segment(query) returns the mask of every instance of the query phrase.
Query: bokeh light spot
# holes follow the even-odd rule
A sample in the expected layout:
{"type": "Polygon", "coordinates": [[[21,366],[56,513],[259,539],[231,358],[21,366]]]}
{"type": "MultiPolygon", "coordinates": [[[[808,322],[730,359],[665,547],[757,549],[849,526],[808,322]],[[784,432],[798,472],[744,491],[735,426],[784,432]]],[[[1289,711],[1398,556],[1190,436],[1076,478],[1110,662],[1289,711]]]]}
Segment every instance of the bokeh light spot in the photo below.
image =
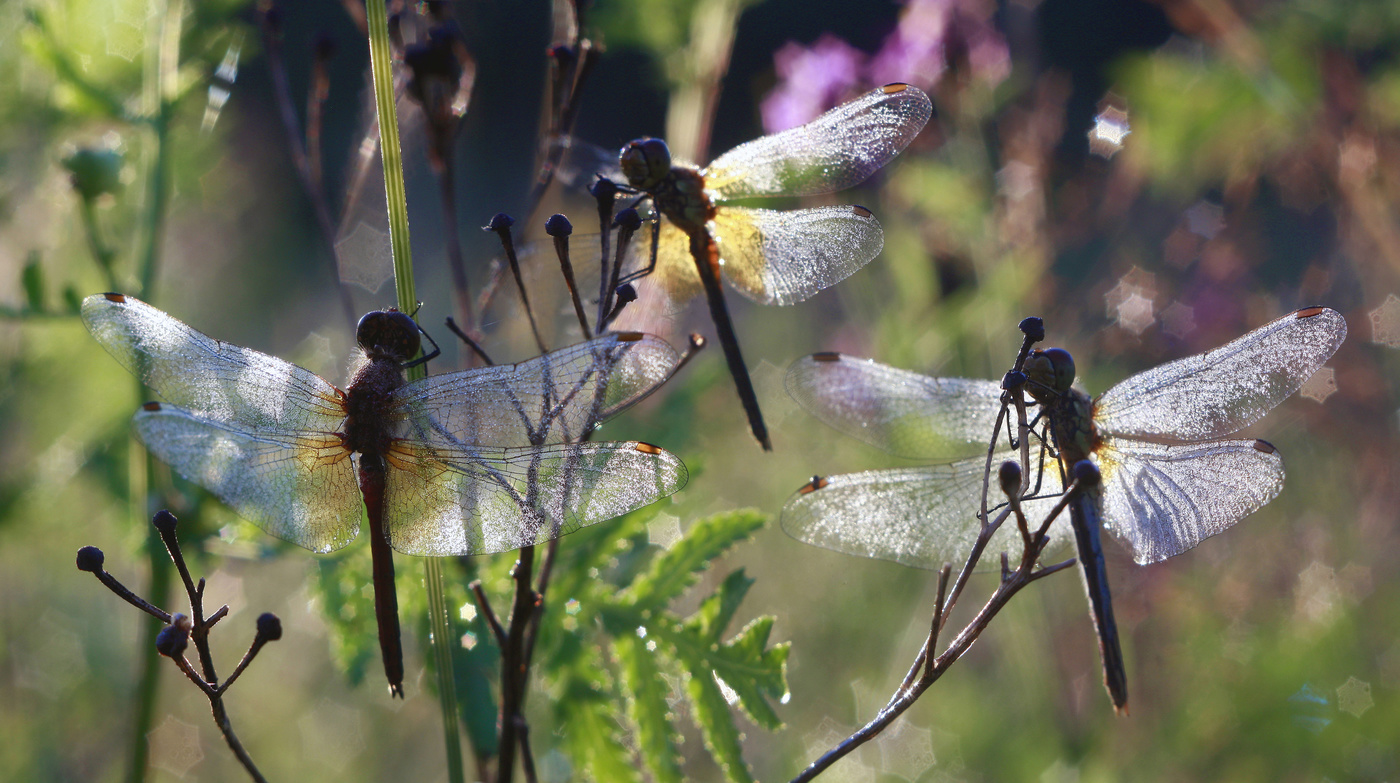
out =
{"type": "Polygon", "coordinates": [[[357,284],[371,293],[377,293],[382,286],[392,275],[392,253],[390,235],[361,221],[355,228],[335,245],[341,280],[346,283],[357,284]]]}
{"type": "Polygon", "coordinates": [[[1339,595],[1335,572],[1333,568],[1314,561],[1298,575],[1298,583],[1295,589],[1295,610],[1301,620],[1316,623],[1330,619],[1335,613],[1339,595]]]}
{"type": "Polygon", "coordinates": [[[474,603],[470,602],[466,602],[459,608],[459,617],[464,621],[471,622],[476,618],[478,611],[474,603]]]}
{"type": "Polygon", "coordinates": [[[1370,709],[1374,704],[1371,693],[1371,687],[1369,683],[1350,676],[1347,681],[1337,689],[1338,705],[1341,710],[1359,718],[1364,713],[1370,709]]]}
{"type": "Polygon", "coordinates": [[[146,36],[141,28],[121,20],[117,20],[110,24],[106,29],[107,39],[106,53],[130,62],[134,61],[144,50],[146,43],[146,36]]]}
{"type": "Polygon", "coordinates": [[[1335,378],[1335,371],[1329,367],[1323,367],[1314,373],[1300,388],[1298,394],[1321,403],[1338,390],[1335,378]]]}
{"type": "Polygon", "coordinates": [[[881,771],[886,774],[896,776],[909,781],[917,781],[937,763],[932,746],[931,733],[928,729],[917,726],[907,721],[898,721],[879,736],[877,743],[881,752],[881,771]]]}
{"type": "Polygon", "coordinates": [[[1119,278],[1115,287],[1105,294],[1106,315],[1124,329],[1138,336],[1155,322],[1154,302],[1156,295],[1155,275],[1134,267],[1119,278]]]}
{"type": "Polygon", "coordinates": [[[1131,132],[1126,111],[1110,106],[1095,117],[1095,123],[1088,135],[1090,152],[1105,158],[1110,158],[1123,147],[1124,140],[1131,132]]]}
{"type": "Polygon", "coordinates": [[[1178,339],[1186,339],[1196,328],[1193,308],[1178,301],[1174,301],[1162,311],[1160,317],[1163,332],[1178,339]]]}
{"type": "Polygon", "coordinates": [[[682,536],[679,518],[673,515],[665,514],[660,514],[655,518],[647,523],[648,542],[664,549],[670,549],[682,536]]]}
{"type": "Polygon", "coordinates": [[[1212,239],[1225,228],[1224,211],[1222,206],[1203,199],[1185,211],[1185,217],[1188,230],[1192,233],[1205,239],[1212,239]]]}
{"type": "Polygon", "coordinates": [[[309,711],[298,720],[298,727],[305,755],[308,761],[336,774],[345,770],[353,759],[367,746],[362,717],[358,710],[323,699],[314,709],[309,711]]]}
{"type": "Polygon", "coordinates": [[[146,735],[150,748],[150,765],[183,779],[191,768],[203,760],[204,756],[200,740],[198,727],[179,720],[172,716],[167,716],[164,722],[146,735]]]}
{"type": "Polygon", "coordinates": [[[1384,302],[1369,313],[1373,331],[1372,341],[1381,344],[1391,347],[1400,347],[1400,298],[1393,293],[1388,295],[1384,302]]]}

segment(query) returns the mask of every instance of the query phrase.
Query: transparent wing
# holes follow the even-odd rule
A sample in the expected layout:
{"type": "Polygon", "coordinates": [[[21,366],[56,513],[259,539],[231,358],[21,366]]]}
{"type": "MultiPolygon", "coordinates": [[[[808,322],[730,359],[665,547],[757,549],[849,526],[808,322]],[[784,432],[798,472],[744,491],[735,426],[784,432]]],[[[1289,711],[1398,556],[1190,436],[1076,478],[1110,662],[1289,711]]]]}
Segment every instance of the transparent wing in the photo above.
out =
{"type": "Polygon", "coordinates": [[[245,430],[225,422],[208,419],[171,406],[149,403],[133,417],[135,430],[150,452],[187,480],[206,488],[241,516],[276,537],[317,552],[329,552],[345,546],[357,536],[363,507],[352,461],[339,436],[332,432],[287,434],[273,431],[245,430]]]}
{"type": "Polygon", "coordinates": [[[949,378],[934,378],[863,359],[832,353],[820,353],[798,360],[790,368],[785,381],[789,394],[810,413],[843,433],[900,456],[915,458],[945,458],[971,453],[976,443],[984,446],[990,440],[1000,408],[1000,386],[992,381],[949,378]]]}
{"type": "MultiPolygon", "coordinates": [[[[710,225],[721,255],[723,276],[738,291],[759,303],[786,305],[803,301],[820,291],[843,280],[869,263],[882,250],[883,234],[878,222],[868,210],[857,205],[784,211],[731,207],[719,207],[710,225]]],[[[698,281],[692,260],[689,274],[698,281]]]]}
{"type": "MultiPolygon", "coordinates": [[[[633,281],[640,301],[656,299],[658,311],[665,313],[674,313],[704,291],[690,251],[687,235],[667,219],[662,219],[655,268],[651,274],[633,281]]],[[[628,253],[630,259],[625,271],[639,271],[651,264],[652,234],[650,226],[644,226],[635,236],[628,253]]]]}
{"type": "Polygon", "coordinates": [[[100,294],[87,297],[81,305],[82,319],[93,336],[124,366],[164,399],[203,418],[230,423],[236,431],[263,433],[268,432],[335,431],[345,416],[342,394],[336,387],[315,374],[280,359],[208,337],[167,314],[132,297],[118,294],[100,294]]]}
{"type": "Polygon", "coordinates": [[[617,332],[512,365],[501,365],[436,376],[409,383],[394,392],[390,428],[395,436],[452,447],[483,445],[500,448],[557,443],[580,438],[604,420],[646,396],[667,378],[680,357],[668,343],[656,337],[634,332],[617,332]]]}
{"type": "Polygon", "coordinates": [[[562,134],[550,142],[551,151],[561,155],[559,165],[555,171],[555,179],[567,186],[586,191],[600,176],[618,183],[628,182],[619,165],[619,152],[616,148],[606,149],[571,135],[562,134]]]}
{"type": "Polygon", "coordinates": [[[1109,389],[1095,402],[1095,422],[1102,431],[1120,437],[1175,443],[1202,441],[1224,437],[1254,422],[1299,388],[1337,349],[1346,337],[1345,319],[1334,310],[1316,307],[1293,312],[1210,352],[1171,362],[1134,376],[1109,389]]]}
{"type": "Polygon", "coordinates": [[[705,171],[706,185],[721,200],[761,196],[799,196],[837,191],[862,182],[903,150],[925,125],[931,114],[931,103],[924,93],[910,85],[892,84],[874,90],[857,99],[834,108],[805,125],[742,144],[717,158],[705,171]]]}
{"type": "Polygon", "coordinates": [[[1172,445],[1106,439],[1096,453],[1103,479],[1102,492],[1105,527],[1131,548],[1138,564],[1158,562],[1195,547],[1202,540],[1223,531],[1278,496],[1285,476],[1282,461],[1272,445],[1260,440],[1238,440],[1172,445]]]}
{"type": "Polygon", "coordinates": [[[386,493],[386,517],[390,542],[395,550],[412,555],[439,556],[496,553],[543,542],[616,517],[671,495],[685,485],[689,474],[676,456],[649,444],[634,442],[570,444],[531,449],[451,448],[401,441],[390,450],[386,493]]]}
{"type": "MultiPolygon", "coordinates": [[[[781,514],[782,530],[802,542],[848,554],[891,561],[913,567],[936,569],[947,561],[957,567],[968,559],[980,527],[977,517],[986,465],[985,457],[945,464],[905,469],[879,470],[831,476],[809,484],[788,500],[781,514]]],[[[1038,524],[1053,505],[1061,489],[1057,470],[1045,470],[1038,499],[1023,502],[1031,524],[1038,524]]],[[[1007,521],[993,537],[985,553],[1020,552],[1020,534],[1014,520],[1007,521]]],[[[1065,514],[1048,529],[1051,540],[1049,551],[1060,548],[1074,538],[1065,514]]],[[[998,454],[993,466],[1012,454],[998,454]]]]}

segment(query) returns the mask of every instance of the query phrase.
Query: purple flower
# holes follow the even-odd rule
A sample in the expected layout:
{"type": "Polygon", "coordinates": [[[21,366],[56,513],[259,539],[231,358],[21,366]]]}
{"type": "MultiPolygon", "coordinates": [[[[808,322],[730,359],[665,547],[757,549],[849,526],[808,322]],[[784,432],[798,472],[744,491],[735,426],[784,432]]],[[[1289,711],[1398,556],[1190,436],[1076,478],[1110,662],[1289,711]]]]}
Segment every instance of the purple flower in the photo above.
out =
{"type": "Polygon", "coordinates": [[[778,84],[763,101],[761,108],[765,131],[771,134],[808,122],[860,89],[893,82],[909,82],[928,91],[939,81],[949,63],[968,69],[965,77],[996,85],[1010,74],[1010,54],[1005,40],[993,23],[993,8],[987,0],[908,0],[899,22],[875,55],[869,57],[834,35],[824,34],[810,48],[791,41],[774,55],[778,84]]]}
{"type": "Polygon", "coordinates": [[[774,55],[775,69],[779,79],[778,86],[762,101],[761,110],[765,131],[771,134],[806,123],[841,100],[861,82],[861,71],[866,55],[843,40],[829,33],[823,35],[809,48],[790,41],[774,55]]]}

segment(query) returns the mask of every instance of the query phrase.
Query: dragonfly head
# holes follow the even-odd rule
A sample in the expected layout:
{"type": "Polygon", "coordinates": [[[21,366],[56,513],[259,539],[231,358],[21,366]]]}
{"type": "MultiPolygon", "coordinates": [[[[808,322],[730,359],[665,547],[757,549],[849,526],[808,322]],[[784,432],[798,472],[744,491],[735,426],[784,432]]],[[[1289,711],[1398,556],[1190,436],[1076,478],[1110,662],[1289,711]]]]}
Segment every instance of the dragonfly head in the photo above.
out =
{"type": "Polygon", "coordinates": [[[1039,397],[1039,393],[1063,394],[1069,392],[1076,376],[1076,369],[1072,356],[1067,350],[1057,348],[1032,351],[1022,367],[1028,383],[1028,389],[1033,397],[1039,397]]]}
{"type": "Polygon", "coordinates": [[[403,363],[418,353],[421,343],[417,324],[406,314],[393,308],[366,313],[359,321],[356,331],[356,339],[359,346],[372,358],[384,357],[403,363]]]}
{"type": "Polygon", "coordinates": [[[631,186],[647,192],[659,185],[670,173],[672,163],[669,149],[664,140],[648,137],[629,142],[620,152],[619,163],[621,170],[631,186]]]}

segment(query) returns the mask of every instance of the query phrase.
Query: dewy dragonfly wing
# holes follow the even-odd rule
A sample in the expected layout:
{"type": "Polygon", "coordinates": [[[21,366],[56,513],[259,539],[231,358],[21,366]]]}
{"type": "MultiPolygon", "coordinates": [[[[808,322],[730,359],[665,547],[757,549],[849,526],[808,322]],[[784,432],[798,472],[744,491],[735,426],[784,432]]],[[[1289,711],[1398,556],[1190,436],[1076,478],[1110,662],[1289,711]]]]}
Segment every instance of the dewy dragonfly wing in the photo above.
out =
{"type": "MultiPolygon", "coordinates": [[[[983,457],[944,464],[902,469],[876,470],[822,477],[800,489],[783,507],[780,526],[791,536],[806,543],[847,554],[890,561],[925,569],[938,569],[946,562],[957,567],[967,560],[980,529],[978,513],[987,460],[983,457]]],[[[1061,488],[1057,471],[1046,470],[1038,499],[1023,501],[1029,522],[1036,526],[1055,503],[1061,488]]],[[[1019,531],[1013,517],[1007,520],[988,543],[986,554],[1020,551],[1019,531]]],[[[1061,549],[1074,536],[1066,520],[1060,518],[1049,528],[1050,549],[1061,549]]],[[[993,466],[1014,455],[1008,452],[996,455],[993,466]]],[[[1002,499],[995,493],[991,499],[992,503],[1002,499]]]]}
{"type": "Polygon", "coordinates": [[[926,459],[948,458],[968,454],[980,446],[984,452],[1000,409],[1000,386],[993,381],[950,378],[935,378],[863,359],[835,353],[818,353],[796,361],[787,372],[786,384],[789,394],[806,410],[841,432],[899,456],[926,459]]]}
{"type": "Polygon", "coordinates": [[[100,294],[87,297],[81,307],[82,318],[93,336],[115,359],[165,400],[205,418],[232,423],[249,432],[335,432],[344,416],[341,393],[334,385],[307,370],[267,354],[208,337],[171,316],[132,297],[118,294],[100,294]]]}
{"type": "Polygon", "coordinates": [[[649,394],[667,378],[680,358],[674,349],[659,337],[633,332],[614,332],[599,338],[562,349],[513,365],[501,365],[430,377],[407,384],[394,393],[394,436],[454,450],[467,446],[520,447],[578,439],[602,422],[649,394]]]}
{"type": "Polygon", "coordinates": [[[349,544],[357,536],[362,512],[361,495],[349,452],[335,433],[289,435],[285,433],[252,431],[160,403],[149,403],[135,415],[134,428],[149,451],[183,477],[206,488],[238,514],[271,535],[316,552],[327,553],[349,544]]]}
{"type": "Polygon", "coordinates": [[[389,540],[394,549],[407,554],[432,556],[473,555],[506,551],[551,540],[586,526],[611,519],[671,495],[685,485],[689,475],[680,459],[657,447],[638,442],[559,444],[537,448],[454,448],[403,441],[396,444],[388,455],[390,469],[386,495],[389,540]]]}
{"type": "Polygon", "coordinates": [[[1271,444],[1258,440],[1232,440],[1187,444],[1161,444],[1107,437],[1096,452],[1102,476],[1102,497],[1105,526],[1132,549],[1137,564],[1154,563],[1187,551],[1208,537],[1218,534],[1275,498],[1283,488],[1284,474],[1283,462],[1271,444]]]}
{"type": "Polygon", "coordinates": [[[909,85],[892,84],[871,91],[857,99],[834,108],[805,125],[747,142],[720,156],[705,169],[706,185],[721,200],[763,196],[801,196],[832,192],[859,184],[905,149],[930,118],[932,106],[925,93],[909,85]]]}
{"type": "MultiPolygon", "coordinates": [[[[718,209],[710,225],[720,253],[723,277],[737,290],[752,300],[765,304],[789,305],[802,301],[850,276],[877,257],[883,245],[883,234],[879,224],[870,211],[858,206],[825,207],[784,211],[725,206],[718,209]]],[[[689,276],[698,280],[692,261],[689,276]]]]}
{"type": "Polygon", "coordinates": [[[277,358],[208,337],[163,312],[127,295],[99,294],[83,300],[82,317],[93,336],[125,367],[172,405],[149,404],[134,417],[135,430],[149,449],[184,477],[207,488],[243,516],[271,534],[315,551],[331,551],[354,539],[361,514],[360,494],[349,454],[337,434],[345,417],[340,390],[315,374],[277,358]]]}
{"type": "Polygon", "coordinates": [[[1336,351],[1346,337],[1346,322],[1339,312],[1316,306],[1284,316],[1215,350],[1171,362],[1134,376],[1109,389],[1095,403],[1095,421],[1101,430],[1114,436],[1174,443],[1200,441],[1225,437],[1254,422],[1294,392],[1336,351]]]}

